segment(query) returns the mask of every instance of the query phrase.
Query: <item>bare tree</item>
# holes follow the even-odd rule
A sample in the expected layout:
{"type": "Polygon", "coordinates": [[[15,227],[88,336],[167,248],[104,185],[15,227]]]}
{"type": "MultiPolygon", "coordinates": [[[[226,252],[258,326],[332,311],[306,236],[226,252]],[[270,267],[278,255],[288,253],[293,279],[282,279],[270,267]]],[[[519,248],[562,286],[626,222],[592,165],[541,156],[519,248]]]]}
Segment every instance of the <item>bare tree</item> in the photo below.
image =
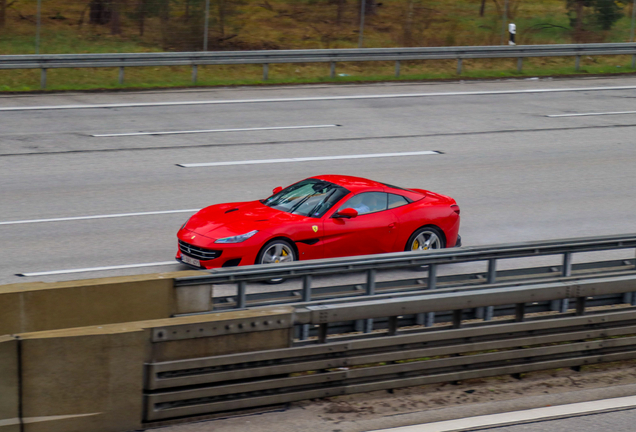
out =
{"type": "Polygon", "coordinates": [[[145,23],[146,7],[145,0],[138,0],[137,6],[138,10],[138,24],[139,36],[143,36],[144,35],[145,27],[145,23]]]}
{"type": "Polygon", "coordinates": [[[226,0],[218,0],[217,6],[218,18],[219,34],[221,39],[225,37],[225,25],[227,10],[227,4],[226,0]]]}
{"type": "Polygon", "coordinates": [[[337,7],[336,20],[336,24],[339,28],[341,26],[344,13],[344,8],[346,1],[347,0],[336,0],[337,7]]]}
{"type": "Polygon", "coordinates": [[[362,7],[362,2],[366,2],[364,3],[365,11],[365,15],[369,16],[370,15],[375,15],[376,11],[376,0],[359,0],[358,3],[358,19],[361,19],[360,14],[362,7]]]}
{"type": "Polygon", "coordinates": [[[112,10],[111,19],[111,35],[117,35],[121,34],[120,6],[120,0],[111,0],[111,12],[112,10]]]}
{"type": "Polygon", "coordinates": [[[0,28],[4,27],[6,24],[6,11],[7,7],[6,0],[0,0],[0,28]]]}
{"type": "Polygon", "coordinates": [[[414,0],[408,0],[407,10],[406,15],[406,21],[403,30],[403,43],[406,47],[412,45],[413,41],[413,32],[414,10],[414,0]]]}

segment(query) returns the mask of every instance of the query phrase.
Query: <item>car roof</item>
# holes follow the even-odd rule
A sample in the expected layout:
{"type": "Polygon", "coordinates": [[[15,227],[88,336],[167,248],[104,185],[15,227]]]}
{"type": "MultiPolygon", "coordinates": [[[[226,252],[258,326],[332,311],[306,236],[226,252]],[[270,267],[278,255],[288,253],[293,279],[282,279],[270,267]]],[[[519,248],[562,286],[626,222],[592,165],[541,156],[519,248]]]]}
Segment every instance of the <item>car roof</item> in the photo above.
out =
{"type": "Polygon", "coordinates": [[[320,180],[324,180],[338,185],[344,187],[352,192],[356,192],[370,188],[376,188],[383,189],[387,186],[379,182],[359,177],[328,174],[330,175],[321,175],[312,177],[320,180]]]}

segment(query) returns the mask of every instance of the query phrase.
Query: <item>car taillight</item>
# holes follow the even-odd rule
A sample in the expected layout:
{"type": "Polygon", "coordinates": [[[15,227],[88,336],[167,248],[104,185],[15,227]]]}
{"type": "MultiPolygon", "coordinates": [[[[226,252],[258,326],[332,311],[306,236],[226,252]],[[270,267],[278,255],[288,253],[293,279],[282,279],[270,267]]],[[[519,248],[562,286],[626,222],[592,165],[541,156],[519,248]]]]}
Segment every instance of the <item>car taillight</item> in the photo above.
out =
{"type": "Polygon", "coordinates": [[[460,213],[460,209],[458,205],[451,205],[451,208],[455,213],[459,215],[460,213]]]}

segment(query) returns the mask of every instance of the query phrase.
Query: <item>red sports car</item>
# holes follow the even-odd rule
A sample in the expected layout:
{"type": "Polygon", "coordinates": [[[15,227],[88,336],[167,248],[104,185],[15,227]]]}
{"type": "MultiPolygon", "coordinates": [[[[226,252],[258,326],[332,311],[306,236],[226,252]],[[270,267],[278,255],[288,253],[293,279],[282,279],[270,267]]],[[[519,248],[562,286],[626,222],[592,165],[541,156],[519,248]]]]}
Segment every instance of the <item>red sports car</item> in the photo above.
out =
{"type": "Polygon", "coordinates": [[[197,212],[179,230],[177,260],[194,267],[207,269],[243,265],[279,263],[292,261],[405,251],[437,249],[462,245],[458,234],[460,222],[460,209],[453,198],[420,189],[405,189],[361,178],[341,175],[322,175],[303,180],[285,188],[277,187],[269,198],[263,200],[212,205],[197,212]]]}

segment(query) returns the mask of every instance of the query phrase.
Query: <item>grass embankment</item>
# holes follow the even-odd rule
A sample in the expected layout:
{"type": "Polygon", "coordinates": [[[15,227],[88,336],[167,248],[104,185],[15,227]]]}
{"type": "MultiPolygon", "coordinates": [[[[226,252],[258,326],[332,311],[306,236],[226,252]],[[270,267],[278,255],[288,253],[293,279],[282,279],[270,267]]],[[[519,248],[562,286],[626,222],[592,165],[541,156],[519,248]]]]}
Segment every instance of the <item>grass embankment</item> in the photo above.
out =
{"type": "MultiPolygon", "coordinates": [[[[270,0],[266,1],[224,0],[230,4],[221,21],[218,10],[211,13],[209,44],[210,50],[264,49],[353,48],[359,43],[357,1],[344,1],[338,19],[338,1],[314,0],[270,0]]],[[[122,11],[121,34],[111,35],[112,26],[88,24],[88,10],[85,2],[74,0],[60,4],[51,0],[43,0],[42,27],[39,53],[75,53],[140,52],[174,50],[181,51],[200,50],[202,42],[201,0],[173,0],[169,20],[150,15],[145,18],[143,35],[134,12],[135,2],[123,2],[129,9],[122,11]]],[[[385,0],[365,22],[364,47],[499,45],[502,38],[501,14],[494,2],[487,2],[484,15],[480,16],[480,0],[433,1],[429,0],[385,0]]],[[[117,68],[91,69],[49,69],[47,82],[47,90],[68,90],[179,87],[191,86],[191,69],[187,67],[159,67],[155,68],[126,68],[124,84],[119,85],[117,68]]],[[[631,57],[599,57],[582,58],[580,71],[575,72],[573,58],[537,58],[524,60],[523,71],[518,73],[516,60],[464,60],[462,78],[486,78],[600,74],[632,72],[631,57]]],[[[517,25],[518,44],[575,43],[563,0],[510,1],[512,19],[517,25]]],[[[338,63],[335,78],[330,78],[328,64],[300,64],[270,65],[268,84],[290,83],[382,81],[394,80],[394,63],[369,62],[365,63],[338,63]]],[[[27,54],[35,52],[35,0],[22,0],[9,7],[5,27],[0,30],[0,54],[27,54]]],[[[262,67],[257,65],[233,66],[199,66],[197,86],[262,84],[262,67]]],[[[410,61],[402,63],[400,80],[457,79],[455,61],[410,61]]],[[[40,70],[0,70],[0,91],[31,91],[40,89],[40,70]]],[[[630,8],[610,31],[589,32],[576,36],[586,42],[619,42],[628,40],[630,28],[630,8]]]]}

